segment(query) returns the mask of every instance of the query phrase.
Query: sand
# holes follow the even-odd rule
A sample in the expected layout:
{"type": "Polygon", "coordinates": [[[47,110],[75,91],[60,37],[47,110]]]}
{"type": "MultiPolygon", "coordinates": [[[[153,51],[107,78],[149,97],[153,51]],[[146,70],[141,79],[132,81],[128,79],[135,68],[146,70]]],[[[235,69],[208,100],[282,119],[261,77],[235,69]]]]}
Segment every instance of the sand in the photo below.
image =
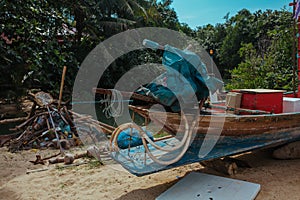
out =
{"type": "MultiPolygon", "coordinates": [[[[95,199],[108,200],[112,199],[127,200],[149,200],[154,199],[191,171],[213,174],[228,177],[212,170],[206,169],[197,163],[180,167],[141,177],[137,177],[122,169],[120,165],[111,163],[103,166],[97,165],[93,165],[91,160],[88,164],[66,168],[52,166],[34,165],[27,161],[34,160],[37,152],[30,150],[12,154],[8,152],[6,148],[0,148],[0,199],[18,199],[22,200],[47,199],[95,199]],[[50,170],[27,174],[26,171],[45,167],[50,170]]],[[[300,199],[300,160],[276,160],[271,158],[271,150],[263,150],[240,156],[239,159],[247,161],[253,168],[240,168],[237,174],[229,177],[236,179],[248,181],[261,184],[261,190],[256,199],[263,200],[300,199]]],[[[46,150],[39,152],[42,156],[45,156],[57,153],[57,151],[46,150]]],[[[82,162],[81,159],[76,162],[82,162]]]]}

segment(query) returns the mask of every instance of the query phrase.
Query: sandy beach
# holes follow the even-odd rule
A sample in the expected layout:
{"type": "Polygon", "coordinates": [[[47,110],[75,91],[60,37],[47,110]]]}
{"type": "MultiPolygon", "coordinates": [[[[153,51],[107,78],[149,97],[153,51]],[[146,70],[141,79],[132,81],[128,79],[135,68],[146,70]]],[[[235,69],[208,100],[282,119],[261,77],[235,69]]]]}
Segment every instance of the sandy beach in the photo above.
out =
{"type": "MultiPolygon", "coordinates": [[[[34,165],[28,160],[35,160],[36,151],[32,150],[24,151],[16,153],[9,153],[6,148],[1,148],[0,151],[0,195],[0,199],[6,200],[15,199],[25,200],[44,199],[104,199],[135,200],[154,199],[173,185],[186,175],[192,171],[205,173],[228,177],[213,170],[205,168],[197,163],[180,167],[141,177],[137,177],[122,169],[120,165],[112,163],[103,165],[95,164],[97,162],[89,160],[86,164],[65,168],[53,165],[34,165]],[[49,170],[26,174],[27,170],[46,168],[49,170]]],[[[246,161],[253,168],[240,168],[237,174],[229,177],[236,179],[261,184],[261,190],[256,199],[257,200],[263,200],[300,199],[300,160],[276,160],[272,158],[270,150],[263,150],[240,156],[239,159],[246,161]]],[[[42,156],[46,156],[57,153],[57,151],[51,150],[44,150],[39,152],[42,156]]]]}

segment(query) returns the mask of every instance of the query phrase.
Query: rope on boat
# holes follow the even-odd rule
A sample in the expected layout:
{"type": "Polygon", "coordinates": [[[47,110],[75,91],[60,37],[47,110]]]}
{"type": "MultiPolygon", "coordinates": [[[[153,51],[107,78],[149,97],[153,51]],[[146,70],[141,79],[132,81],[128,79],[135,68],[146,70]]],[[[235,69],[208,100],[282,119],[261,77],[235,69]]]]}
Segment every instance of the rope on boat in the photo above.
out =
{"type": "Polygon", "coordinates": [[[187,135],[188,136],[186,140],[184,142],[182,139],[184,147],[178,156],[171,160],[163,161],[156,158],[151,152],[145,140],[145,138],[142,138],[143,144],[147,153],[152,160],[157,163],[163,165],[170,165],[180,160],[186,152],[189,147],[191,139],[192,139],[192,134],[197,121],[198,120],[194,120],[192,126],[190,130],[189,127],[186,117],[184,116],[186,115],[182,115],[184,119],[185,123],[185,135],[187,135]]]}
{"type": "Polygon", "coordinates": [[[119,148],[117,143],[117,139],[120,133],[124,130],[129,128],[132,129],[134,128],[138,130],[138,134],[139,134],[142,140],[144,148],[145,148],[146,152],[153,161],[159,164],[164,165],[169,165],[179,161],[186,152],[188,148],[192,138],[192,134],[196,124],[197,120],[194,120],[191,127],[189,127],[188,122],[186,116],[182,114],[185,127],[185,130],[184,135],[182,139],[179,144],[172,148],[164,148],[155,144],[141,127],[134,123],[127,123],[123,124],[116,128],[114,132],[112,133],[110,143],[110,150],[113,151],[119,151],[119,148]],[[160,160],[154,156],[148,146],[147,142],[157,149],[162,151],[169,152],[169,153],[173,151],[177,150],[183,147],[183,148],[178,156],[171,160],[164,161],[160,160]]]}
{"type": "Polygon", "coordinates": [[[123,97],[120,91],[112,89],[111,91],[111,95],[107,94],[103,97],[106,99],[105,102],[105,108],[103,109],[104,115],[105,113],[106,118],[117,117],[121,116],[123,112],[124,109],[123,104],[123,97]]]}

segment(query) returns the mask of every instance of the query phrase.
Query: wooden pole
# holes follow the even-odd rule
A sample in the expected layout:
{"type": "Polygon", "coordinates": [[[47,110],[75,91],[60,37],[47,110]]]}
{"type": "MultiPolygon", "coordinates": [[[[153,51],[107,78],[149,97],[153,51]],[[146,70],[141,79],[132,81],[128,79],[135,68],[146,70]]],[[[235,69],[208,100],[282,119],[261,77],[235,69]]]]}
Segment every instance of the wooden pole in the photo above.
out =
{"type": "Polygon", "coordinates": [[[67,68],[68,67],[64,66],[61,80],[60,91],[59,95],[58,110],[59,110],[61,105],[62,97],[64,82],[65,76],[67,68]]]}
{"type": "MultiPolygon", "coordinates": [[[[293,48],[292,46],[293,50],[292,54],[293,64],[293,75],[292,79],[293,87],[293,91],[294,97],[297,97],[296,88],[296,76],[297,78],[296,72],[296,68],[297,64],[296,59],[296,39],[297,41],[296,34],[296,21],[293,19],[292,25],[293,31],[293,38],[292,36],[293,40],[293,48]]],[[[295,16],[296,3],[295,0],[293,2],[293,17],[295,16]]]]}

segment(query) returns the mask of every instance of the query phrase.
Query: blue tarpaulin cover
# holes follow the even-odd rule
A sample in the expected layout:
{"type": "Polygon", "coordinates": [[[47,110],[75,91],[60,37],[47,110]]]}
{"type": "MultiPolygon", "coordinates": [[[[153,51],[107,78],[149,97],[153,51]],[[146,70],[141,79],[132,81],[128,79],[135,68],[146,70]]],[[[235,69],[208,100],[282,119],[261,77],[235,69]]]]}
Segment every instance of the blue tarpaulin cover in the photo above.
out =
{"type": "Polygon", "coordinates": [[[164,48],[163,59],[162,63],[166,68],[166,72],[144,87],[143,87],[136,92],[138,93],[151,96],[157,100],[161,104],[170,108],[174,112],[180,112],[180,106],[178,100],[179,99],[183,100],[183,103],[190,103],[186,102],[192,99],[196,96],[198,101],[209,96],[209,92],[213,93],[217,90],[220,85],[223,85],[222,81],[213,77],[208,76],[207,71],[205,64],[201,61],[198,55],[190,51],[186,50],[181,50],[176,48],[169,45],[165,45],[164,48]]]}

